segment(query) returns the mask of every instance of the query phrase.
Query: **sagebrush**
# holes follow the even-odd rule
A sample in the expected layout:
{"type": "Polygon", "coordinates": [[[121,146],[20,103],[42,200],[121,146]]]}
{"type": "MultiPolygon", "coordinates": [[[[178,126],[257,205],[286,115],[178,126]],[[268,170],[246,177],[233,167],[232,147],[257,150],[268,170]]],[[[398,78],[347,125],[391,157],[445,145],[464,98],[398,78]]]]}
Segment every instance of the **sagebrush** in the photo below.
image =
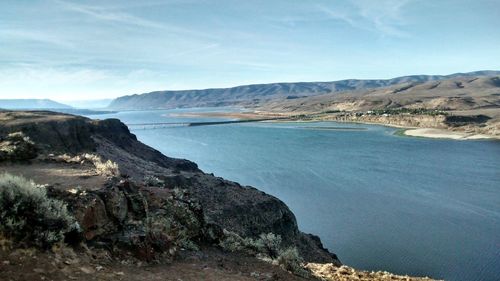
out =
{"type": "Polygon", "coordinates": [[[34,182],[21,177],[15,176],[8,174],[0,174],[0,232],[7,237],[17,242],[35,246],[48,247],[64,239],[64,235],[73,229],[75,225],[75,220],[68,211],[65,203],[59,200],[48,198],[46,189],[42,186],[37,186],[34,182]]]}
{"type": "Polygon", "coordinates": [[[165,185],[164,181],[155,176],[152,175],[148,175],[144,177],[144,182],[147,186],[158,187],[165,187],[165,185]]]}
{"type": "Polygon", "coordinates": [[[224,230],[224,239],[221,240],[219,245],[224,249],[231,252],[242,251],[255,256],[264,261],[277,265],[290,272],[299,276],[308,277],[310,273],[302,266],[303,260],[295,247],[283,248],[281,236],[273,233],[262,234],[256,239],[242,237],[236,233],[230,231],[224,230]]]}
{"type": "Polygon", "coordinates": [[[279,252],[281,245],[281,236],[270,233],[266,234],[262,234],[256,239],[248,238],[244,238],[239,235],[235,233],[230,231],[224,230],[224,239],[221,240],[220,245],[223,249],[234,252],[237,251],[243,251],[248,253],[252,255],[259,255],[267,257],[274,259],[278,257],[279,252]]]}
{"type": "Polygon", "coordinates": [[[300,256],[297,249],[294,247],[290,247],[283,250],[280,250],[277,258],[277,262],[282,268],[295,274],[304,277],[308,277],[310,274],[302,265],[304,261],[300,256]]]}

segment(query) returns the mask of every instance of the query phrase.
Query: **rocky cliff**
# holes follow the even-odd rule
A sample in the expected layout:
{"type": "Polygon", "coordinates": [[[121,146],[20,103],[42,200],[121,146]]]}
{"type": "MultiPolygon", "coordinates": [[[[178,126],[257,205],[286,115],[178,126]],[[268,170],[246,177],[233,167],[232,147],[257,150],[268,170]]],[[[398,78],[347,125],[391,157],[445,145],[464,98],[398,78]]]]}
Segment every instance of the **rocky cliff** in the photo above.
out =
{"type": "Polygon", "coordinates": [[[334,254],[323,248],[319,237],[300,232],[293,214],[283,202],[252,187],[247,187],[201,172],[195,163],[186,160],[170,158],[139,142],[119,120],[93,120],[81,117],[44,111],[18,112],[0,111],[0,280],[13,280],[228,280],[234,281],[253,280],[413,280],[418,281],[431,279],[392,275],[386,272],[366,272],[343,266],[334,254]]]}
{"type": "Polygon", "coordinates": [[[48,185],[50,194],[67,202],[82,227],[80,235],[72,238],[76,241],[83,239],[96,245],[127,245],[147,258],[154,254],[154,249],[158,249],[159,245],[144,245],[147,231],[150,227],[145,221],[169,221],[176,213],[179,217],[169,223],[175,225],[175,235],[183,235],[187,240],[200,241],[219,239],[223,229],[244,237],[256,238],[263,233],[273,233],[282,237],[284,246],[295,246],[306,261],[340,264],[336,256],[324,249],[318,237],[300,232],[294,215],[282,201],[251,187],[244,187],[239,184],[201,172],[195,163],[185,160],[169,158],[156,150],[139,142],[123,123],[114,119],[100,121],[69,115],[46,112],[7,112],[0,113],[0,137],[13,133],[22,133],[36,144],[39,157],[30,161],[31,169],[15,167],[20,163],[2,166],[3,170],[24,175],[48,185]],[[120,173],[114,177],[100,180],[89,175],[88,162],[98,161],[102,158],[117,164],[120,173]],[[41,172],[49,165],[60,174],[52,178],[41,172]],[[73,173],[79,176],[72,177],[60,178],[73,173]],[[162,185],[147,183],[152,179],[162,185]],[[179,194],[178,189],[187,194],[179,194]]]}

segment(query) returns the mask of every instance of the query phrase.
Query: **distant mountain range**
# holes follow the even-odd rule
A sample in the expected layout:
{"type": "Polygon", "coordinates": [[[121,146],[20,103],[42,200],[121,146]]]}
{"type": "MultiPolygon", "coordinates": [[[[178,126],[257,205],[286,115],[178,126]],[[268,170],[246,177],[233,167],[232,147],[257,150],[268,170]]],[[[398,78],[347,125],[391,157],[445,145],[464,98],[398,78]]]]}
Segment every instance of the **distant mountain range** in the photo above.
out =
{"type": "Polygon", "coordinates": [[[500,71],[475,71],[477,72],[459,73],[448,75],[421,75],[405,76],[391,79],[361,80],[353,79],[328,82],[307,82],[262,84],[248,85],[229,88],[222,88],[198,90],[160,91],[142,94],[138,94],[120,97],[112,101],[108,108],[115,110],[152,109],[162,109],[194,107],[228,106],[233,105],[253,106],[260,105],[276,100],[293,100],[308,97],[350,91],[355,91],[388,87],[401,84],[410,83],[416,84],[435,81],[458,78],[488,77],[500,75],[500,71]]]}
{"type": "Polygon", "coordinates": [[[68,105],[64,104],[48,99],[0,99],[0,109],[10,109],[14,110],[23,109],[71,109],[72,107],[68,105]]]}

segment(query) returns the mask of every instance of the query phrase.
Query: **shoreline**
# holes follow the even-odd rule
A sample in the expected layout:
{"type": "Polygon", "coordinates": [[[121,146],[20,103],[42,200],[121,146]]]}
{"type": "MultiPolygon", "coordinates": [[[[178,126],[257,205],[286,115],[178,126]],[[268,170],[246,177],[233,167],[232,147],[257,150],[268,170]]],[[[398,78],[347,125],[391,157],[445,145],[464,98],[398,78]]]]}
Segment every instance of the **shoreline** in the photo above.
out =
{"type": "Polygon", "coordinates": [[[469,133],[463,132],[452,131],[444,129],[428,128],[414,128],[410,129],[407,129],[401,134],[410,137],[418,137],[438,139],[443,139],[464,140],[499,140],[498,137],[482,134],[469,133]]]}
{"type": "Polygon", "coordinates": [[[394,134],[406,137],[416,137],[423,138],[440,139],[463,140],[500,140],[500,136],[494,136],[485,134],[475,133],[470,133],[445,129],[422,127],[417,127],[405,126],[390,124],[370,122],[350,121],[337,121],[331,120],[332,122],[347,123],[353,123],[362,124],[383,126],[401,129],[394,134]]]}
{"type": "MultiPolygon", "coordinates": [[[[477,133],[471,133],[434,128],[405,126],[383,123],[356,121],[322,120],[316,120],[276,120],[264,121],[267,122],[272,122],[281,123],[285,122],[302,123],[327,121],[341,123],[345,123],[362,124],[383,126],[401,129],[397,135],[408,137],[415,137],[437,139],[466,140],[500,140],[500,136],[496,136],[477,133]]],[[[192,117],[207,118],[211,117],[220,118],[245,119],[256,119],[266,117],[285,117],[283,118],[294,116],[289,114],[257,112],[208,112],[206,113],[180,113],[172,114],[172,116],[181,117],[192,117]]]]}

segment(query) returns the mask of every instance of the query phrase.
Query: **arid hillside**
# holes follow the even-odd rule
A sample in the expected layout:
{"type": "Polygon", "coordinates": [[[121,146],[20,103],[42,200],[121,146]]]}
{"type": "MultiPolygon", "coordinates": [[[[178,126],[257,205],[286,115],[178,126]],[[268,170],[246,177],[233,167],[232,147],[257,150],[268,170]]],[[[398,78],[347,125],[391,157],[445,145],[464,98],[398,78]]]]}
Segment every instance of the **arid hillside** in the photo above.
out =
{"type": "MultiPolygon", "coordinates": [[[[383,88],[358,91],[347,91],[291,100],[274,100],[256,108],[256,112],[264,116],[280,114],[284,116],[293,116],[293,119],[305,120],[372,123],[410,128],[429,128],[442,130],[453,131],[461,136],[449,135],[453,138],[467,139],[488,138],[500,138],[500,76],[492,77],[465,77],[419,83],[403,83],[383,88]]],[[[448,133],[436,135],[443,136],[448,133]]]]}
{"type": "MultiPolygon", "coordinates": [[[[418,75],[406,76],[389,79],[353,79],[323,82],[297,82],[262,84],[246,85],[229,88],[222,88],[191,90],[165,91],[157,91],[148,93],[123,96],[112,101],[108,108],[115,110],[160,109],[227,106],[236,105],[250,107],[259,105],[274,100],[294,102],[305,98],[323,95],[330,95],[347,91],[363,91],[388,87],[404,87],[415,84],[430,82],[435,82],[448,79],[460,79],[471,80],[477,77],[489,77],[500,74],[498,71],[478,71],[467,73],[459,73],[448,75],[418,75]]],[[[431,83],[429,87],[436,84],[431,83]]]]}
{"type": "Polygon", "coordinates": [[[487,110],[500,108],[500,76],[492,77],[474,77],[450,79],[438,81],[430,81],[421,83],[407,82],[382,88],[353,91],[347,91],[291,100],[284,99],[272,101],[259,108],[266,111],[305,112],[317,112],[333,110],[358,111],[365,111],[377,109],[392,109],[403,108],[420,109],[418,108],[452,111],[487,110]]]}

